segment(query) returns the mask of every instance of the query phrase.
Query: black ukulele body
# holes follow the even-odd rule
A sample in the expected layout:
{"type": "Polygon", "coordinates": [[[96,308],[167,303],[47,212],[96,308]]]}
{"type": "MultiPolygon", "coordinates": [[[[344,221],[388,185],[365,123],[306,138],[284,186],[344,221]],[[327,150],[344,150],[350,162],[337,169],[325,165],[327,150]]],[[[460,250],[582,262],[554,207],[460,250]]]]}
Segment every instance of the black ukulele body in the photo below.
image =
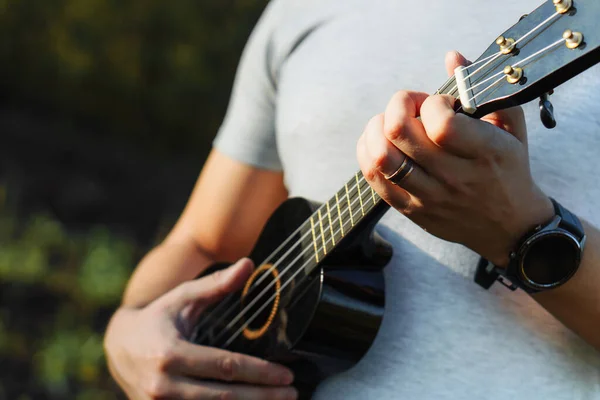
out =
{"type": "MultiPolygon", "coordinates": [[[[322,248],[321,254],[305,251],[314,248],[324,240],[316,235],[319,223],[308,231],[297,230],[317,210],[317,205],[301,198],[295,198],[287,201],[278,208],[268,221],[250,257],[258,265],[244,288],[203,313],[191,338],[193,342],[253,355],[282,363],[295,371],[295,384],[301,392],[301,397],[307,397],[318,383],[329,376],[347,369],[356,363],[366,352],[375,338],[382,320],[384,305],[384,283],[382,270],[392,255],[392,248],[378,236],[373,227],[388,207],[383,202],[365,218],[327,254],[322,248]],[[291,237],[296,245],[281,246],[285,239],[291,237]]],[[[228,264],[216,264],[203,274],[207,274],[228,264]]]]}

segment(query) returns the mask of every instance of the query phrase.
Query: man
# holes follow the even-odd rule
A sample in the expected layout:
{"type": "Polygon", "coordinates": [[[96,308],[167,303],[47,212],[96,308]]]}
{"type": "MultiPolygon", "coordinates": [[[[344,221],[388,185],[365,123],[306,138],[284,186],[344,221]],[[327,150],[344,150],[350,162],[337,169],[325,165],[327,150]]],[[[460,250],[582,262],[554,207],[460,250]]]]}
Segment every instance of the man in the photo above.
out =
{"type": "MultiPolygon", "coordinates": [[[[295,398],[291,374],[284,367],[246,356],[194,345],[183,340],[189,328],[187,317],[232,290],[240,288],[252,269],[246,258],[221,273],[188,283],[214,260],[235,260],[248,254],[269,214],[288,196],[300,196],[321,202],[327,199],[356,171],[355,147],[361,169],[374,189],[395,208],[386,214],[377,229],[394,246],[394,256],[386,269],[386,308],[382,327],[371,349],[356,367],[321,383],[314,396],[318,399],[408,398],[413,399],[545,399],[600,398],[600,290],[599,225],[600,178],[593,167],[600,150],[598,113],[594,111],[600,99],[600,74],[597,66],[561,87],[553,97],[560,126],[550,132],[541,126],[536,104],[525,107],[528,132],[520,110],[502,111],[479,121],[452,113],[454,100],[446,96],[429,97],[419,92],[394,92],[405,87],[432,94],[445,79],[439,59],[446,49],[457,47],[474,58],[521,15],[538,7],[540,0],[510,0],[493,4],[478,0],[375,1],[272,0],[253,34],[242,58],[228,113],[185,211],[169,236],[140,263],[108,328],[105,344],[111,371],[131,398],[234,399],[295,398]],[[522,290],[512,292],[498,284],[487,291],[472,282],[480,254],[504,269],[512,262],[509,257],[529,230],[552,219],[556,213],[550,195],[582,219],[587,240],[579,270],[560,287],[531,295],[522,290]]],[[[460,55],[451,52],[446,61],[447,71],[466,62],[460,55]]]]}

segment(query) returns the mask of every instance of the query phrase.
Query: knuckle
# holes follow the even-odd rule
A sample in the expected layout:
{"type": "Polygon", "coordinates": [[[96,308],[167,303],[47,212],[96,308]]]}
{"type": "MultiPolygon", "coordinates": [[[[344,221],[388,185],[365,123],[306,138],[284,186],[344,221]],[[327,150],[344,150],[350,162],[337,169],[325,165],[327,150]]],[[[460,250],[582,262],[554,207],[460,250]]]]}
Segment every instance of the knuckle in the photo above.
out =
{"type": "Polygon", "coordinates": [[[397,118],[387,118],[385,121],[383,134],[387,139],[396,144],[404,140],[404,121],[397,118]]]}
{"type": "Polygon", "coordinates": [[[400,210],[402,214],[411,219],[417,217],[420,213],[422,209],[422,205],[421,202],[413,197],[410,197],[412,198],[408,200],[401,206],[400,210]]]}
{"type": "Polygon", "coordinates": [[[458,188],[459,184],[457,176],[453,171],[449,170],[439,169],[441,170],[437,171],[436,177],[446,188],[451,189],[458,188]]]}
{"type": "Polygon", "coordinates": [[[402,91],[397,91],[392,97],[390,101],[390,105],[392,105],[396,107],[404,107],[411,104],[412,103],[412,99],[407,91],[401,90],[402,91]]]}
{"type": "Polygon", "coordinates": [[[432,141],[441,147],[443,147],[451,143],[455,135],[455,122],[453,117],[449,115],[439,115],[432,126],[428,132],[428,135],[432,141]]]}
{"type": "Polygon", "coordinates": [[[363,170],[363,175],[367,181],[368,182],[372,183],[376,181],[379,174],[379,172],[377,168],[373,166],[373,163],[370,167],[363,170]]]}
{"type": "Polygon", "coordinates": [[[408,203],[402,206],[401,212],[407,217],[409,218],[413,217],[416,213],[416,209],[412,204],[411,202],[408,203]]]}
{"type": "Polygon", "coordinates": [[[384,114],[383,113],[379,113],[375,115],[368,121],[367,126],[367,130],[371,129],[380,125],[383,120],[384,116],[384,114]]]}
{"type": "Polygon", "coordinates": [[[174,341],[170,341],[156,353],[155,357],[156,367],[161,372],[167,371],[170,367],[176,363],[178,358],[174,341]]]}
{"type": "Polygon", "coordinates": [[[221,269],[216,271],[210,275],[215,287],[217,291],[217,295],[223,295],[227,294],[227,291],[224,282],[225,282],[224,275],[224,271],[226,271],[221,269]]]}
{"type": "Polygon", "coordinates": [[[195,281],[186,281],[188,282],[181,283],[178,287],[179,292],[178,294],[182,296],[186,296],[188,294],[193,290],[195,281]]]}
{"type": "Polygon", "coordinates": [[[232,381],[234,380],[239,369],[239,360],[237,360],[233,357],[229,356],[221,357],[217,362],[217,369],[219,373],[220,378],[225,381],[232,381]]]}
{"type": "Polygon", "coordinates": [[[505,161],[505,157],[502,151],[499,150],[497,146],[492,143],[491,150],[482,153],[476,160],[476,164],[479,169],[492,170],[496,169],[498,165],[499,166],[503,165],[505,161]]]}
{"type": "Polygon", "coordinates": [[[372,164],[372,168],[376,170],[383,171],[385,166],[387,165],[387,162],[390,156],[389,150],[385,149],[381,149],[376,152],[372,157],[371,164],[372,164]]]}
{"type": "Polygon", "coordinates": [[[390,101],[386,110],[384,122],[384,135],[391,141],[397,141],[402,140],[405,123],[403,110],[409,109],[413,107],[411,98],[406,91],[400,91],[395,93],[390,101]]]}
{"type": "Polygon", "coordinates": [[[166,378],[160,375],[157,375],[147,380],[146,379],[145,391],[148,396],[152,399],[163,399],[167,397],[169,393],[169,386],[168,382],[166,378]]]}

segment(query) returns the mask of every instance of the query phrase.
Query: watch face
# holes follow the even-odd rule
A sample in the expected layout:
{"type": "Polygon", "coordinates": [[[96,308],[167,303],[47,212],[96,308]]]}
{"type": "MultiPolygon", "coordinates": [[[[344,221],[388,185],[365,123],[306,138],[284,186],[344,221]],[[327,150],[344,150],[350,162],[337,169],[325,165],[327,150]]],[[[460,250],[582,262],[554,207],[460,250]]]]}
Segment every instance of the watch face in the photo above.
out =
{"type": "Polygon", "coordinates": [[[557,229],[534,236],[523,246],[520,270],[523,279],[525,283],[534,288],[548,288],[558,286],[563,283],[575,273],[579,264],[581,255],[581,248],[579,242],[571,233],[561,229],[557,229]]]}

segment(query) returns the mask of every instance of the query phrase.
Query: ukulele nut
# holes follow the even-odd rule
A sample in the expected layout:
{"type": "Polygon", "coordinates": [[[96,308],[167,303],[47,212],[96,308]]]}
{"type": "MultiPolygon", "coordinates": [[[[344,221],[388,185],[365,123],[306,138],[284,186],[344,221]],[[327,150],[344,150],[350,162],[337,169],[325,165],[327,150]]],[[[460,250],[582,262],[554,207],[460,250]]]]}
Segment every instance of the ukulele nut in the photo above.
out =
{"type": "Polygon", "coordinates": [[[523,72],[522,68],[513,68],[512,66],[508,65],[504,68],[503,72],[506,76],[508,82],[512,84],[515,84],[519,82],[523,76],[523,72]]]}
{"type": "Polygon", "coordinates": [[[573,4],[572,0],[553,0],[553,4],[554,4],[558,13],[563,14],[567,12],[571,9],[573,4]]]}
{"type": "Polygon", "coordinates": [[[579,32],[572,32],[574,31],[567,29],[563,34],[563,39],[565,39],[566,44],[567,48],[572,49],[574,49],[580,46],[583,41],[583,34],[579,32]]]}
{"type": "Polygon", "coordinates": [[[503,54],[509,54],[514,51],[515,47],[515,40],[511,38],[506,38],[503,36],[499,36],[496,41],[496,43],[500,48],[500,52],[503,54]]]}

